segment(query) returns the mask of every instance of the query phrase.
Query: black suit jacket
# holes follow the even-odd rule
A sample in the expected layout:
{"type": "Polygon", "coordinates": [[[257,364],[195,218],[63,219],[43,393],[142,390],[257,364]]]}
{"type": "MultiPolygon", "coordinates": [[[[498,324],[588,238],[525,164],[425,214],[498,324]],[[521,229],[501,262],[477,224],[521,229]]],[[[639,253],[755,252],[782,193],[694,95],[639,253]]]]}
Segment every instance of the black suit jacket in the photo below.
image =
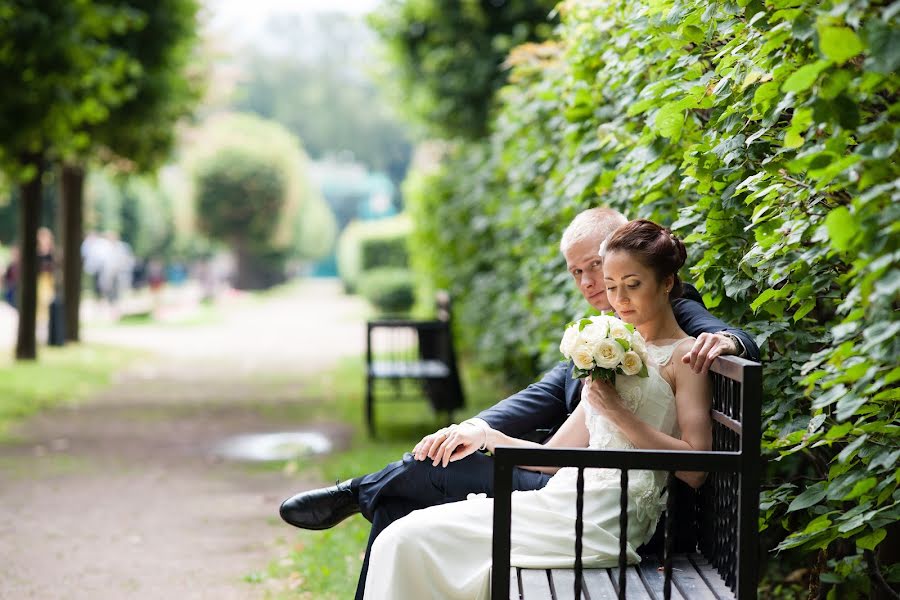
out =
{"type": "MultiPolygon", "coordinates": [[[[514,437],[520,437],[540,429],[556,430],[579,403],[582,385],[581,380],[572,378],[573,365],[568,362],[560,362],[537,382],[476,415],[487,422],[491,427],[514,437]]],[[[702,333],[715,333],[727,330],[740,338],[747,352],[746,357],[751,360],[759,360],[759,350],[752,338],[743,331],[729,326],[709,313],[703,305],[699,294],[693,286],[685,285],[684,297],[673,300],[672,305],[675,316],[680,326],[687,334],[695,337],[702,333]]]]}

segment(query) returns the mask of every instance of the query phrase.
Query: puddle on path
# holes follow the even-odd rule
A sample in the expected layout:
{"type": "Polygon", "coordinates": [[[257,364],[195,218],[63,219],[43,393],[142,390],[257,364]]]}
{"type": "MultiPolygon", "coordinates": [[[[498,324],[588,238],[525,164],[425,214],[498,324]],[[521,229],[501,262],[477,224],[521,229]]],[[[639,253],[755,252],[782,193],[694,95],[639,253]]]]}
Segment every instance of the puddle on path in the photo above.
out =
{"type": "Polygon", "coordinates": [[[306,431],[253,434],[245,434],[231,437],[224,440],[216,446],[213,453],[226,459],[242,461],[264,461],[287,460],[299,457],[330,452],[333,446],[331,441],[322,433],[306,431]]]}

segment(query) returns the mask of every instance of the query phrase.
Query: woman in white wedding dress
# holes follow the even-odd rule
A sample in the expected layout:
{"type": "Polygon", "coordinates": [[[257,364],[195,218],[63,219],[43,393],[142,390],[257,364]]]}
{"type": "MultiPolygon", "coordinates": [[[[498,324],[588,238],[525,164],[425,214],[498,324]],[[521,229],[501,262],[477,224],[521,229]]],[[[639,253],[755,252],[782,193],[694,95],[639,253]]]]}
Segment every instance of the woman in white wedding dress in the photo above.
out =
{"type": "MultiPolygon", "coordinates": [[[[686,257],[683,244],[658,224],[638,219],[619,228],[605,245],[603,269],[610,303],[621,319],[634,325],[647,342],[650,356],[649,377],[617,376],[615,387],[599,380],[583,387],[580,404],[546,446],[569,447],[707,450],[711,447],[710,392],[707,376],[694,373],[681,359],[693,342],[679,327],[671,310],[670,293],[680,285],[677,274],[686,257]]],[[[468,500],[417,510],[392,524],[377,538],[372,550],[365,592],[366,600],[484,599],[490,596],[493,502],[492,498],[472,497],[468,500]]],[[[573,567],[574,559],[576,468],[561,468],[541,490],[512,493],[511,565],[536,568],[573,567]]],[[[589,468],[585,473],[583,560],[584,567],[617,566],[619,543],[619,470],[589,468]]],[[[636,471],[629,472],[627,551],[630,564],[640,561],[635,549],[650,539],[663,508],[664,472],[636,471]]],[[[489,428],[485,430],[485,446],[490,450],[499,445],[536,446],[489,428]]],[[[696,488],[702,483],[706,474],[680,471],[677,475],[696,488]]],[[[451,453],[443,446],[428,453],[430,458],[447,462],[451,453]]]]}

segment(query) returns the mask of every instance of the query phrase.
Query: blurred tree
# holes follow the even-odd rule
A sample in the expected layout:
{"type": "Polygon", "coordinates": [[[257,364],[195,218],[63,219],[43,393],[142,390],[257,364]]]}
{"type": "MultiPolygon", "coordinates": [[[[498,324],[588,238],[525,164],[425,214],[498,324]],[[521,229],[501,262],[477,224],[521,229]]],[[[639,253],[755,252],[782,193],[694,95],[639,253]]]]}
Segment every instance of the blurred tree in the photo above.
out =
{"type": "Polygon", "coordinates": [[[120,103],[130,91],[122,82],[136,66],[125,52],[108,44],[109,36],[132,30],[140,21],[133,11],[116,9],[84,0],[0,0],[0,81],[4,81],[4,93],[0,99],[0,168],[20,186],[19,242],[21,246],[21,277],[16,358],[35,359],[37,354],[35,334],[37,261],[36,252],[36,232],[41,219],[42,179],[49,160],[87,147],[89,139],[83,127],[107,119],[109,109],[120,103]]]}
{"type": "Polygon", "coordinates": [[[190,161],[194,179],[197,226],[213,239],[227,243],[235,254],[237,261],[236,287],[244,289],[263,289],[281,282],[285,277],[285,266],[289,259],[316,258],[329,252],[334,242],[334,218],[327,206],[310,184],[306,172],[307,159],[295,137],[279,124],[250,115],[230,114],[210,119],[197,137],[190,161]]]}
{"type": "Polygon", "coordinates": [[[450,0],[386,0],[370,20],[384,42],[395,69],[389,80],[405,110],[432,135],[442,139],[463,138],[477,139],[486,136],[494,94],[507,80],[502,64],[511,49],[521,43],[546,39],[552,32],[555,16],[551,14],[558,0],[485,0],[461,2],[450,0]]]}
{"type": "Polygon", "coordinates": [[[281,123],[301,139],[307,152],[316,160],[329,156],[362,163],[372,170],[386,172],[397,185],[405,175],[411,153],[411,146],[405,129],[382,100],[368,74],[359,69],[359,65],[369,64],[375,41],[370,30],[356,18],[341,13],[326,13],[313,16],[285,15],[272,20],[267,29],[268,38],[265,46],[248,51],[243,68],[244,78],[237,88],[234,105],[237,110],[252,112],[281,123]]]}
{"type": "MultiPolygon", "coordinates": [[[[83,194],[86,164],[91,159],[114,165],[122,171],[152,172],[169,156],[174,143],[176,122],[190,114],[202,93],[202,78],[189,64],[196,37],[198,2],[194,0],[101,0],[97,5],[131,14],[140,23],[137,27],[115,31],[107,42],[132,60],[125,87],[129,93],[121,104],[109,111],[106,119],[85,129],[91,144],[79,152],[67,154],[62,167],[61,181],[63,255],[77,260],[64,260],[63,294],[66,313],[66,338],[71,341],[79,340],[79,314],[81,283],[80,245],[83,239],[83,194]]],[[[122,232],[125,239],[138,237],[137,224],[131,221],[132,232],[122,232]]],[[[122,205],[127,211],[132,205],[126,199],[132,197],[125,187],[126,201],[122,205]]],[[[132,216],[148,213],[133,212],[132,216]]]]}

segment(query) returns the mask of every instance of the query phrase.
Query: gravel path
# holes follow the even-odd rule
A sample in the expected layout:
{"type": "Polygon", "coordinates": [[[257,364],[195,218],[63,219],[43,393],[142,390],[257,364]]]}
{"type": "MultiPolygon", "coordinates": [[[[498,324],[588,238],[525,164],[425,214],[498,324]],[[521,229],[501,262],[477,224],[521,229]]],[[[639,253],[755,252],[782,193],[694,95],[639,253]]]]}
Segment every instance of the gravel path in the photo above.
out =
{"type": "Polygon", "coordinates": [[[276,557],[290,529],[277,518],[278,503],[287,495],[322,482],[222,461],[213,448],[231,434],[312,429],[326,434],[340,447],[351,433],[344,424],[331,422],[294,423],[287,420],[289,404],[303,397],[303,379],[338,362],[344,356],[358,356],[364,347],[363,308],[357,300],[342,296],[334,282],[311,282],[261,301],[246,298],[228,301],[216,323],[180,327],[170,324],[85,328],[86,340],[140,348],[156,352],[158,357],[118,375],[114,384],[79,407],[58,409],[31,418],[14,431],[16,442],[0,445],[0,599],[117,599],[263,598],[270,590],[265,585],[247,581],[276,557]]]}

